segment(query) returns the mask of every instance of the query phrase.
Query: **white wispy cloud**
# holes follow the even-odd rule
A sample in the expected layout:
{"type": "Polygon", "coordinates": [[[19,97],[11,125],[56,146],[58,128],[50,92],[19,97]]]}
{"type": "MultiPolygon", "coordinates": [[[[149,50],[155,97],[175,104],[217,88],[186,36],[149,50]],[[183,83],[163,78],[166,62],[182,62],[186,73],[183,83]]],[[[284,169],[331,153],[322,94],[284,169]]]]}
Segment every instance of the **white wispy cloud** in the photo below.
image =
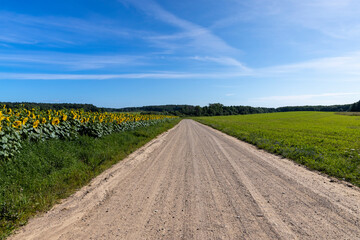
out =
{"type": "MultiPolygon", "coordinates": [[[[250,70],[245,65],[240,62],[234,57],[228,55],[233,55],[240,51],[228,45],[227,43],[207,29],[178,17],[164,9],[154,1],[133,0],[128,2],[150,15],[159,20],[175,27],[180,32],[169,35],[164,35],[164,32],[156,33],[146,30],[134,29],[130,29],[122,27],[115,21],[102,17],[98,17],[91,19],[80,19],[71,17],[47,16],[34,16],[9,12],[0,11],[0,27],[3,31],[0,35],[0,45],[8,48],[12,44],[34,45],[43,44],[50,46],[61,46],[81,44],[91,41],[95,41],[99,39],[104,40],[123,38],[135,38],[148,44],[148,53],[141,53],[155,56],[168,55],[174,54],[177,49],[182,54],[205,53],[210,56],[202,57],[195,57],[200,61],[210,61],[221,65],[234,66],[244,70],[250,70]],[[166,49],[166,52],[157,52],[159,48],[166,49]]],[[[67,54],[34,52],[29,54],[13,54],[1,53],[0,58],[0,65],[7,66],[16,64],[21,67],[21,63],[38,63],[38,67],[42,65],[60,65],[65,66],[70,70],[81,70],[101,68],[117,64],[126,64],[130,65],[139,63],[139,56],[103,56],[99,55],[89,56],[82,56],[74,54],[67,54]]]]}
{"type": "Polygon", "coordinates": [[[351,75],[360,75],[360,52],[355,52],[343,56],[331,57],[322,58],[309,60],[307,61],[290,64],[270,67],[266,68],[258,69],[257,72],[262,75],[273,74],[288,74],[292,73],[301,72],[313,73],[315,72],[326,75],[332,74],[341,75],[344,77],[351,75]]]}
{"type": "Polygon", "coordinates": [[[92,41],[98,39],[102,39],[111,37],[124,38],[132,37],[134,35],[142,36],[139,31],[126,29],[123,27],[119,26],[117,22],[105,18],[81,19],[69,17],[40,16],[34,16],[9,12],[4,11],[0,11],[0,27],[2,30],[0,37],[0,42],[32,45],[41,43],[52,44],[76,44],[80,42],[92,41]]]}
{"type": "Polygon", "coordinates": [[[125,74],[58,74],[26,73],[0,73],[0,80],[100,80],[123,79],[133,79],[152,78],[150,79],[157,78],[162,78],[160,79],[166,78],[170,79],[175,78],[185,78],[192,77],[192,74],[178,73],[147,73],[125,74]]]}
{"type": "Polygon", "coordinates": [[[231,67],[231,71],[243,71],[250,75],[254,71],[244,65],[244,64],[233,58],[224,56],[222,57],[197,56],[185,58],[183,57],[175,57],[171,56],[165,57],[157,57],[157,55],[166,55],[166,53],[137,55],[108,55],[86,54],[78,54],[54,52],[39,51],[19,52],[0,51],[0,66],[18,66],[27,68],[35,66],[37,68],[42,68],[44,69],[50,66],[60,67],[61,66],[68,71],[99,69],[104,69],[106,70],[118,66],[143,66],[145,65],[150,66],[162,61],[182,62],[183,63],[190,59],[200,62],[211,63],[217,63],[216,69],[221,70],[223,66],[231,67]]]}
{"type": "Polygon", "coordinates": [[[253,71],[253,70],[247,67],[242,63],[235,59],[230,57],[218,57],[200,56],[193,56],[195,57],[190,57],[190,59],[207,62],[214,62],[220,64],[220,65],[231,66],[238,68],[240,70],[245,71],[249,73],[253,71]]]}
{"type": "MultiPolygon", "coordinates": [[[[316,81],[338,81],[342,82],[346,80],[356,81],[360,82],[360,53],[352,53],[352,54],[336,57],[323,58],[285,65],[273,66],[265,68],[249,68],[236,60],[229,57],[203,57],[197,56],[193,57],[189,57],[190,60],[212,62],[225,66],[232,67],[228,69],[218,68],[205,73],[201,72],[196,72],[186,69],[182,72],[170,70],[166,72],[161,71],[123,74],[87,74],[83,75],[75,74],[43,74],[23,73],[19,74],[5,73],[0,73],[0,79],[66,79],[70,80],[89,79],[96,79],[100,80],[104,79],[149,78],[165,78],[174,79],[209,78],[213,79],[236,78],[240,80],[248,80],[241,77],[250,77],[254,80],[258,79],[277,78],[282,78],[293,79],[299,74],[300,78],[305,78],[303,74],[306,74],[306,78],[311,77],[316,81]]],[[[116,66],[148,65],[150,60],[145,56],[101,55],[60,54],[57,56],[51,56],[51,54],[40,55],[32,55],[0,54],[0,65],[12,64],[34,64],[55,65],[64,66],[69,70],[98,69],[102,68],[107,69],[116,66]]]]}
{"type": "Polygon", "coordinates": [[[293,2],[296,10],[292,11],[293,14],[286,15],[286,18],[291,22],[307,28],[316,30],[330,37],[344,39],[349,39],[360,36],[359,23],[360,17],[359,12],[360,6],[360,2],[355,0],[325,0],[315,1],[307,0],[305,1],[299,1],[293,2]]]}
{"type": "Polygon", "coordinates": [[[26,54],[22,53],[0,53],[0,66],[10,66],[8,65],[22,66],[26,65],[28,67],[34,65],[38,68],[39,67],[46,67],[50,65],[55,66],[64,66],[68,70],[84,70],[95,69],[110,68],[116,66],[127,66],[142,65],[146,64],[146,56],[112,55],[101,55],[79,54],[70,54],[54,52],[31,52],[26,54]]]}
{"type": "Polygon", "coordinates": [[[135,73],[113,74],[71,74],[53,73],[49,74],[37,73],[18,73],[0,72],[0,80],[109,80],[111,79],[115,80],[130,79],[206,79],[229,78],[247,76],[248,74],[241,72],[232,72],[228,73],[220,72],[198,73],[176,72],[165,72],[135,73]]]}
{"type": "Polygon", "coordinates": [[[168,11],[163,8],[158,4],[154,1],[150,0],[121,0],[119,1],[131,4],[153,18],[173,26],[181,30],[182,32],[167,35],[163,34],[150,37],[148,39],[159,43],[160,47],[163,43],[172,44],[173,48],[179,47],[181,45],[185,45],[185,48],[190,47],[199,51],[211,52],[216,53],[230,53],[239,52],[239,50],[229,45],[222,39],[217,36],[208,29],[198,25],[186,20],[180,18],[168,11]],[[181,44],[179,44],[175,47],[174,46],[176,40],[182,40],[181,44]],[[190,42],[184,44],[183,39],[189,39],[190,42]]]}
{"type": "Polygon", "coordinates": [[[240,22],[258,22],[259,20],[265,25],[269,25],[273,28],[305,28],[313,30],[332,38],[343,39],[351,39],[355,40],[359,38],[360,34],[359,26],[360,18],[359,9],[360,11],[360,2],[356,0],[304,0],[300,1],[296,0],[254,0],[250,1],[232,1],[228,4],[224,3],[224,8],[228,9],[229,15],[214,22],[211,29],[226,27],[230,25],[234,25],[240,22]]]}

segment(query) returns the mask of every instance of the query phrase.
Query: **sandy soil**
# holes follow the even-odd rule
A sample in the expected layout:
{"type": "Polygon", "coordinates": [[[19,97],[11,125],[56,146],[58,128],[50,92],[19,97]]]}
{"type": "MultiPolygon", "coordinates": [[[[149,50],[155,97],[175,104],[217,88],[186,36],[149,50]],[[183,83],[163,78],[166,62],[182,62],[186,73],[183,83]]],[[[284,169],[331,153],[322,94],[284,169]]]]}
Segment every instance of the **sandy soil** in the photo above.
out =
{"type": "Polygon", "coordinates": [[[174,128],[157,138],[102,174],[85,187],[45,214],[31,219],[27,225],[19,230],[9,239],[182,239],[353,239],[360,239],[360,192],[357,188],[310,171],[288,160],[269,154],[243,142],[191,120],[183,120],[174,128]]]}

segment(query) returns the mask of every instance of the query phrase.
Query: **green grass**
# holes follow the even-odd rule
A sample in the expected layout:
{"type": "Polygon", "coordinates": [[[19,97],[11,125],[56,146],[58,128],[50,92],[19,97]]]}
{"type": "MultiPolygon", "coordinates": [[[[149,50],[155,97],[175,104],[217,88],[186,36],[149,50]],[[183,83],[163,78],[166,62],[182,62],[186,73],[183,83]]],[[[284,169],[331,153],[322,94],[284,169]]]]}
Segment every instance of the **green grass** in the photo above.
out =
{"type": "Polygon", "coordinates": [[[12,230],[21,225],[25,224],[29,217],[39,212],[46,211],[60,199],[68,196],[78,189],[86,184],[93,178],[103,171],[119,161],[161,133],[169,129],[179,122],[180,118],[162,123],[153,126],[109,135],[99,139],[83,136],[73,141],[51,140],[34,144],[26,144],[19,155],[10,161],[0,163],[0,239],[4,239],[12,230]]]}
{"type": "Polygon", "coordinates": [[[360,116],[349,116],[326,112],[288,112],[286,113],[277,113],[212,117],[199,117],[194,119],[242,140],[248,142],[268,151],[291,159],[312,169],[324,172],[337,178],[346,180],[360,187],[360,116]]]}

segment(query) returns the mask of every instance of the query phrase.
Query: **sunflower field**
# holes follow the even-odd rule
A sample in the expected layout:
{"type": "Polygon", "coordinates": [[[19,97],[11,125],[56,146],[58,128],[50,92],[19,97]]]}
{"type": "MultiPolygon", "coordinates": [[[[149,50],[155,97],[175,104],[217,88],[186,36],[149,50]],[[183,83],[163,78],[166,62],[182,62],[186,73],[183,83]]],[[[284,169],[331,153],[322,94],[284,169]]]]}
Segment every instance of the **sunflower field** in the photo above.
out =
{"type": "Polygon", "coordinates": [[[133,129],[137,127],[154,125],[159,122],[166,121],[176,117],[161,115],[145,115],[125,113],[116,113],[86,112],[83,110],[70,110],[66,109],[57,111],[53,110],[49,110],[45,111],[37,109],[33,109],[29,110],[22,107],[14,109],[8,108],[4,105],[0,110],[0,160],[9,159],[19,152],[22,141],[43,141],[49,139],[65,139],[69,140],[77,138],[78,135],[86,135],[98,138],[113,133],[133,129]]]}

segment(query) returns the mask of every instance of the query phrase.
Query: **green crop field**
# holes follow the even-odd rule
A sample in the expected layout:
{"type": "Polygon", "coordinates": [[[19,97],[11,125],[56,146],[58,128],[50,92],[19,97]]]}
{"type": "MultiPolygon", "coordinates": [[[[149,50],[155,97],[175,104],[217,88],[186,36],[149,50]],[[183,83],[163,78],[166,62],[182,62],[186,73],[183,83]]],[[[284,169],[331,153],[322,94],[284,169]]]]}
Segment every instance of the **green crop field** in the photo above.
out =
{"type": "Polygon", "coordinates": [[[222,131],[228,134],[255,145],[270,152],[278,154],[305,165],[310,168],[324,172],[332,176],[349,181],[360,187],[360,116],[349,116],[326,112],[288,112],[286,113],[277,113],[246,115],[207,117],[199,117],[194,119],[200,122],[222,131]]]}

